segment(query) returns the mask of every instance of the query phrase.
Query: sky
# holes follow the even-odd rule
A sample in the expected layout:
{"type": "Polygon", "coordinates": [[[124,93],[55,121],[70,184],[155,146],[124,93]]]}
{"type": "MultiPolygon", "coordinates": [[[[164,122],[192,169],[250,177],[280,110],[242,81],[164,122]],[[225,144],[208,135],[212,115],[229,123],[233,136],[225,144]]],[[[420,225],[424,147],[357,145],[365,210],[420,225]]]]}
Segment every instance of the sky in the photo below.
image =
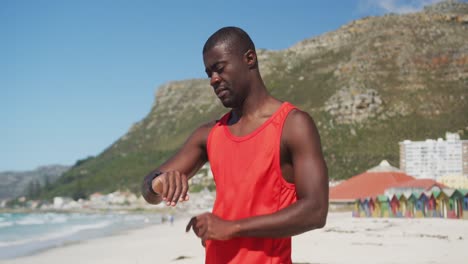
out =
{"type": "Polygon", "coordinates": [[[96,156],[126,133],[133,123],[140,121],[148,114],[154,101],[155,92],[159,86],[171,81],[205,77],[201,50],[206,39],[219,28],[226,26],[238,26],[247,31],[258,48],[278,50],[287,48],[302,40],[336,30],[341,26],[359,18],[390,13],[406,13],[421,10],[424,5],[439,2],[435,0],[355,0],[225,1],[204,1],[82,0],[78,1],[64,0],[0,0],[0,171],[27,171],[40,166],[54,164],[73,165],[77,160],[92,156],[96,156]]]}

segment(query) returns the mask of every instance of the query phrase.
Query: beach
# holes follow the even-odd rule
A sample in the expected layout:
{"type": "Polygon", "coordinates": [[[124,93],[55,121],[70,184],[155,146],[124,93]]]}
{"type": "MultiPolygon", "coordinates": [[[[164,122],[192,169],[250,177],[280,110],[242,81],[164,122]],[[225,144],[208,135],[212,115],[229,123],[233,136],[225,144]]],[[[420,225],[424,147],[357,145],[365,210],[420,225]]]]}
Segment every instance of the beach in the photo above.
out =
{"type": "MultiPolygon", "coordinates": [[[[455,219],[423,218],[418,219],[392,218],[352,218],[350,212],[329,213],[326,226],[322,229],[304,233],[293,238],[293,263],[310,263],[468,263],[468,221],[455,219]]],[[[5,264],[39,264],[62,263],[73,264],[92,263],[107,264],[204,263],[204,249],[199,241],[192,232],[186,233],[185,228],[190,216],[179,216],[172,224],[168,222],[128,231],[111,236],[102,237],[54,248],[29,256],[0,261],[5,264]]]]}

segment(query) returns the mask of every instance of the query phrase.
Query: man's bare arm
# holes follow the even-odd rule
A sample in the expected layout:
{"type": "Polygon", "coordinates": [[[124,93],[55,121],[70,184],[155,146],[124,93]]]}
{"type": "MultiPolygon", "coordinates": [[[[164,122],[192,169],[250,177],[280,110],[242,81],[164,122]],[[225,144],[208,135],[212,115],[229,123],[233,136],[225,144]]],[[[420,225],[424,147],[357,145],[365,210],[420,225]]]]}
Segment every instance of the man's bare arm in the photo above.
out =
{"type": "Polygon", "coordinates": [[[143,181],[142,188],[142,195],[148,203],[157,204],[164,200],[169,205],[175,206],[178,201],[187,200],[188,183],[188,179],[194,175],[207,160],[206,147],[206,141],[210,130],[214,123],[212,122],[201,126],[195,130],[176,154],[146,176],[143,181]],[[164,172],[153,180],[152,179],[157,171],[164,172]],[[152,190],[156,192],[157,194],[153,193],[152,190]]]}
{"type": "Polygon", "coordinates": [[[328,182],[327,169],[321,149],[320,138],[316,127],[311,117],[306,113],[297,110],[290,113],[286,121],[283,132],[283,137],[292,159],[297,196],[297,202],[279,211],[269,215],[257,216],[235,221],[226,221],[208,213],[198,216],[196,220],[191,222],[196,233],[202,240],[213,239],[225,240],[235,237],[284,237],[296,235],[314,229],[325,226],[328,209],[328,182]]]}

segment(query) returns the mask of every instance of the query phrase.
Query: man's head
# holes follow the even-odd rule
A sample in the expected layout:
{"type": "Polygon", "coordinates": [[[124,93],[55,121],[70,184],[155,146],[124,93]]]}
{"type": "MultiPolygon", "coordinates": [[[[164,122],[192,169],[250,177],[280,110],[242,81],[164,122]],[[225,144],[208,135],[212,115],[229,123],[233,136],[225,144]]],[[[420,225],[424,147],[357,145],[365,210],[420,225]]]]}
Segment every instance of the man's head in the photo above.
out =
{"type": "Polygon", "coordinates": [[[219,98],[225,107],[235,108],[240,107],[245,99],[249,94],[254,83],[260,76],[258,72],[257,61],[254,44],[246,32],[239,28],[235,27],[226,27],[220,29],[210,36],[206,42],[203,49],[203,58],[205,66],[205,71],[210,79],[210,83],[219,98]]]}
{"type": "Polygon", "coordinates": [[[224,44],[226,48],[233,52],[239,52],[239,54],[243,54],[249,50],[249,49],[255,52],[255,46],[253,42],[249,36],[245,31],[240,28],[236,27],[223,27],[211,35],[206,42],[203,48],[203,54],[211,49],[217,45],[224,44]]]}

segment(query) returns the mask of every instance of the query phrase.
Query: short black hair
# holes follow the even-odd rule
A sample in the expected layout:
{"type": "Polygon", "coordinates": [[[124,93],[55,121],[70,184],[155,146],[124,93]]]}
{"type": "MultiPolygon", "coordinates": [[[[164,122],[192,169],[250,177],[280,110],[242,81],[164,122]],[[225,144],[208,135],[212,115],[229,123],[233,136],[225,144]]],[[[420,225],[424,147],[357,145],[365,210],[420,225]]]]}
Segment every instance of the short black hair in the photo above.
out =
{"type": "Polygon", "coordinates": [[[243,54],[250,49],[255,51],[255,46],[249,35],[245,31],[240,28],[231,26],[229,27],[224,27],[220,29],[211,35],[206,42],[203,48],[203,54],[205,53],[214,47],[219,44],[226,44],[228,49],[232,51],[237,51],[243,54]]]}

